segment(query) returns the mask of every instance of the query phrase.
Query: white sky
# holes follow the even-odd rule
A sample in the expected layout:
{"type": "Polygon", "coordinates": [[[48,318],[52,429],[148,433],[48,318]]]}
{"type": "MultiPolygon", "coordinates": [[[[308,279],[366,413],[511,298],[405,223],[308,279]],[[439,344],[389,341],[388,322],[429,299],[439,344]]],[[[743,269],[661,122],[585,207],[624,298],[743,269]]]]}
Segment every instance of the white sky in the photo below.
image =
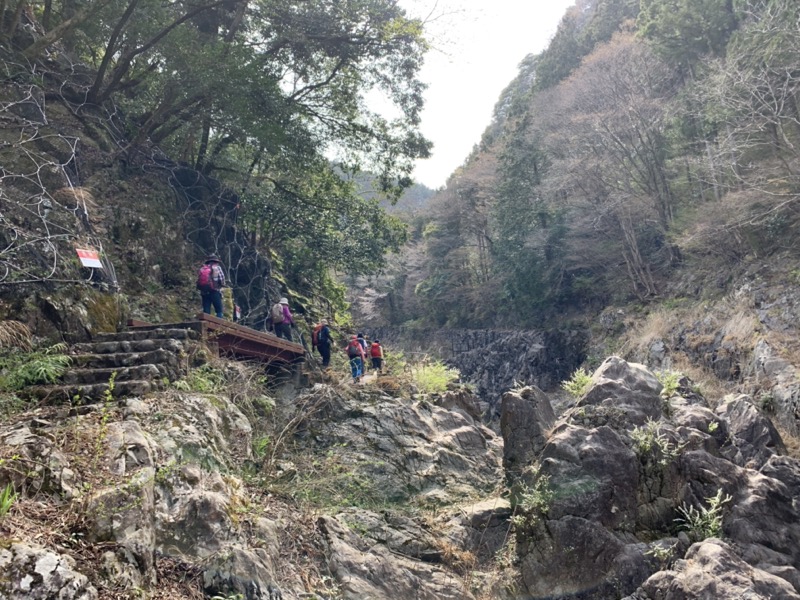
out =
{"type": "Polygon", "coordinates": [[[566,9],[576,0],[399,0],[410,16],[424,19],[431,13],[426,28],[434,47],[426,56],[420,78],[429,85],[425,95],[426,105],[422,115],[422,133],[435,144],[432,158],[418,163],[414,173],[415,179],[429,187],[436,189],[444,185],[447,177],[462,164],[490,122],[493,108],[502,91],[518,73],[518,65],[527,54],[540,52],[546,47],[566,9]]]}

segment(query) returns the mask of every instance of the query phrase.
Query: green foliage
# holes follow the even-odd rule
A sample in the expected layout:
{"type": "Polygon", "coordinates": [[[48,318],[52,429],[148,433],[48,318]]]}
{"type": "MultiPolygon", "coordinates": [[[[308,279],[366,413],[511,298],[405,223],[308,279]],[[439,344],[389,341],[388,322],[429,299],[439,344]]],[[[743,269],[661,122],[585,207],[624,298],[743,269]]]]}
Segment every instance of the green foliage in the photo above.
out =
{"type": "Polygon", "coordinates": [[[27,386],[54,383],[62,376],[70,364],[71,358],[65,353],[67,349],[66,344],[60,343],[52,346],[31,352],[13,353],[0,356],[0,391],[12,392],[21,390],[27,386]]]}
{"type": "Polygon", "coordinates": [[[774,395],[771,391],[762,391],[758,393],[757,399],[758,405],[766,412],[772,414],[776,412],[777,406],[777,402],[774,395]]]}
{"type": "Polygon", "coordinates": [[[173,387],[182,391],[188,391],[204,393],[212,393],[217,391],[225,385],[225,378],[222,372],[210,364],[205,364],[197,368],[191,369],[184,379],[173,382],[173,387]]]}
{"type": "Polygon", "coordinates": [[[458,381],[460,377],[460,373],[457,369],[451,368],[438,361],[428,360],[412,367],[411,371],[412,375],[413,381],[420,391],[424,393],[442,393],[447,391],[449,385],[458,381]]]}
{"type": "Polygon", "coordinates": [[[730,35],[736,29],[738,22],[730,0],[642,0],[638,22],[641,33],[652,42],[665,59],[689,68],[699,61],[704,55],[711,54],[719,55],[724,53],[730,35]]]}
{"type": "Polygon", "coordinates": [[[387,498],[382,491],[376,487],[374,478],[370,476],[369,470],[382,468],[381,463],[354,459],[345,452],[344,446],[338,445],[329,449],[324,456],[306,461],[302,464],[298,464],[298,472],[287,482],[277,481],[271,483],[269,487],[271,491],[288,494],[296,500],[320,508],[333,508],[338,509],[344,506],[360,507],[373,510],[382,508],[398,499],[387,498]]]}
{"type": "Polygon", "coordinates": [[[591,375],[583,368],[577,368],[569,380],[562,382],[561,387],[574,397],[579,398],[585,394],[591,383],[591,375]]]}
{"type": "MultiPolygon", "coordinates": [[[[407,240],[406,225],[383,209],[414,183],[410,176],[416,160],[430,155],[431,144],[420,132],[424,85],[418,76],[427,47],[422,20],[410,17],[395,0],[354,0],[332,6],[329,0],[254,0],[250,2],[166,3],[149,0],[87,0],[74,5],[59,1],[35,6],[37,37],[21,49],[27,64],[34,64],[54,47],[86,66],[77,88],[68,69],[46,68],[55,89],[61,89],[64,102],[81,101],[126,116],[119,123],[128,148],[157,145],[160,155],[181,163],[171,179],[202,228],[217,222],[236,229],[231,246],[230,282],[241,288],[263,272],[252,268],[254,255],[278,264],[292,289],[324,293],[331,282],[328,271],[371,275],[384,266],[386,253],[396,250],[407,240]],[[353,179],[362,172],[372,173],[373,196],[363,197],[353,179]],[[374,98],[380,98],[386,110],[370,110],[374,98]],[[201,183],[199,188],[183,187],[185,177],[201,183]]],[[[23,2],[16,14],[0,26],[5,38],[23,10],[23,2]]],[[[253,307],[263,300],[263,288],[254,293],[253,307]]],[[[346,306],[338,300],[333,308],[343,314],[346,306]]],[[[21,276],[17,264],[8,279],[21,276]]],[[[5,65],[22,64],[16,55],[5,65]]]]}
{"type": "Polygon", "coordinates": [[[565,79],[598,44],[607,41],[622,27],[626,20],[636,18],[639,11],[639,2],[635,0],[607,0],[599,3],[591,3],[591,10],[583,10],[577,5],[567,11],[547,49],[539,55],[536,73],[536,89],[543,90],[552,87],[565,79]]]}
{"type": "Polygon", "coordinates": [[[541,474],[537,468],[532,470],[534,481],[532,487],[522,483],[513,495],[514,505],[514,514],[511,519],[512,525],[519,531],[531,531],[539,520],[547,513],[555,497],[555,493],[551,487],[549,475],[541,474]]]}
{"type": "Polygon", "coordinates": [[[721,487],[713,497],[706,498],[709,507],[702,507],[698,509],[693,506],[688,506],[684,503],[677,509],[681,516],[675,519],[682,528],[686,530],[697,540],[702,540],[712,537],[720,537],[722,533],[723,516],[724,506],[733,499],[730,495],[724,495],[721,487]]]}
{"type": "Polygon", "coordinates": [[[656,377],[663,387],[661,393],[662,397],[669,398],[673,396],[677,391],[679,387],[679,381],[682,376],[680,373],[672,371],[659,371],[655,373],[656,377]]]}
{"type": "Polygon", "coordinates": [[[269,456],[270,447],[272,443],[272,438],[268,435],[261,435],[261,436],[254,438],[252,444],[254,456],[258,460],[263,460],[269,456]]]}
{"type": "Polygon", "coordinates": [[[8,483],[0,494],[0,519],[2,519],[10,510],[17,498],[17,495],[11,483],[8,483]]]}
{"type": "Polygon", "coordinates": [[[634,428],[630,433],[634,451],[640,459],[645,460],[653,459],[660,467],[665,467],[675,460],[680,452],[681,446],[673,444],[665,434],[661,432],[659,423],[649,419],[644,426],[634,428]]]}
{"type": "Polygon", "coordinates": [[[677,545],[677,543],[670,545],[666,545],[657,543],[652,545],[650,549],[645,552],[646,555],[651,556],[656,559],[661,569],[664,570],[668,568],[675,556],[675,552],[677,545]]]}
{"type": "Polygon", "coordinates": [[[28,402],[13,393],[8,393],[0,392],[0,422],[14,415],[24,411],[28,406],[28,402]]]}

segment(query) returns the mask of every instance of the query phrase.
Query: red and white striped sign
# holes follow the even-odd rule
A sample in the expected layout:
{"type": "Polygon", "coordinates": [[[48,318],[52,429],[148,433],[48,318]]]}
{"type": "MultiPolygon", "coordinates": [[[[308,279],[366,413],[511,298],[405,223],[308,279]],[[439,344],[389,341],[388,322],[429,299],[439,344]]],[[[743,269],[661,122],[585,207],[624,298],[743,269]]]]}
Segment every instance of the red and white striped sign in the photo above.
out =
{"type": "Polygon", "coordinates": [[[86,267],[103,269],[103,266],[100,260],[99,252],[94,250],[76,249],[77,255],[81,262],[82,266],[86,267]]]}

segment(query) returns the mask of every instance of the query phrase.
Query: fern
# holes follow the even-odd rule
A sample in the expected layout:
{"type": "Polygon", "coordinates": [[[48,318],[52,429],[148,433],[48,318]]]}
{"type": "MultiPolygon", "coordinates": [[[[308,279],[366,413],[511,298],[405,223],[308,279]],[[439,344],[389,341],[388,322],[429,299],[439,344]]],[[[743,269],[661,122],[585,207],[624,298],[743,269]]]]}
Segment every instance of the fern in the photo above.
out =
{"type": "Polygon", "coordinates": [[[65,353],[67,349],[66,344],[60,343],[38,351],[6,355],[0,358],[0,391],[17,391],[32,385],[55,383],[64,373],[71,363],[71,357],[65,353]]]}

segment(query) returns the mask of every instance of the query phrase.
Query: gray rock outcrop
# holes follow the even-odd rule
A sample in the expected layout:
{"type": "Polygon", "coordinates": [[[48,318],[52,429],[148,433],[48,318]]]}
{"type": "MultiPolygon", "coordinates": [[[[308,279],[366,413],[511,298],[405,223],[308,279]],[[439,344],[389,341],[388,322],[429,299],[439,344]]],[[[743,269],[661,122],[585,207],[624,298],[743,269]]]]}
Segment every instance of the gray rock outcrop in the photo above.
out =
{"type": "Polygon", "coordinates": [[[94,600],[98,597],[97,591],[89,582],[86,576],[75,570],[75,561],[68,556],[26,543],[13,542],[0,548],[0,598],[7,600],[94,600]]]}
{"type": "MultiPolygon", "coordinates": [[[[516,530],[521,579],[530,598],[588,599],[634,598],[708,598],[716,577],[727,582],[726,593],[714,597],[749,597],[742,590],[755,590],[753,598],[780,597],[795,598],[799,563],[800,508],[795,501],[800,479],[800,462],[781,455],[784,449],[780,436],[747,397],[730,398],[711,411],[704,399],[681,384],[673,398],[662,398],[662,386],[648,369],[612,356],[597,371],[587,392],[554,426],[545,443],[532,460],[509,471],[518,520],[516,530]],[[710,515],[719,515],[719,531],[727,542],[697,544],[684,556],[691,543],[712,534],[710,515]],[[687,529],[675,537],[682,518],[687,529]],[[687,513],[702,517],[690,524],[687,513]],[[738,583],[731,579],[746,566],[738,583]]],[[[515,438],[530,422],[514,427],[516,419],[509,417],[503,432],[510,444],[505,453],[516,452],[515,438]]]]}

